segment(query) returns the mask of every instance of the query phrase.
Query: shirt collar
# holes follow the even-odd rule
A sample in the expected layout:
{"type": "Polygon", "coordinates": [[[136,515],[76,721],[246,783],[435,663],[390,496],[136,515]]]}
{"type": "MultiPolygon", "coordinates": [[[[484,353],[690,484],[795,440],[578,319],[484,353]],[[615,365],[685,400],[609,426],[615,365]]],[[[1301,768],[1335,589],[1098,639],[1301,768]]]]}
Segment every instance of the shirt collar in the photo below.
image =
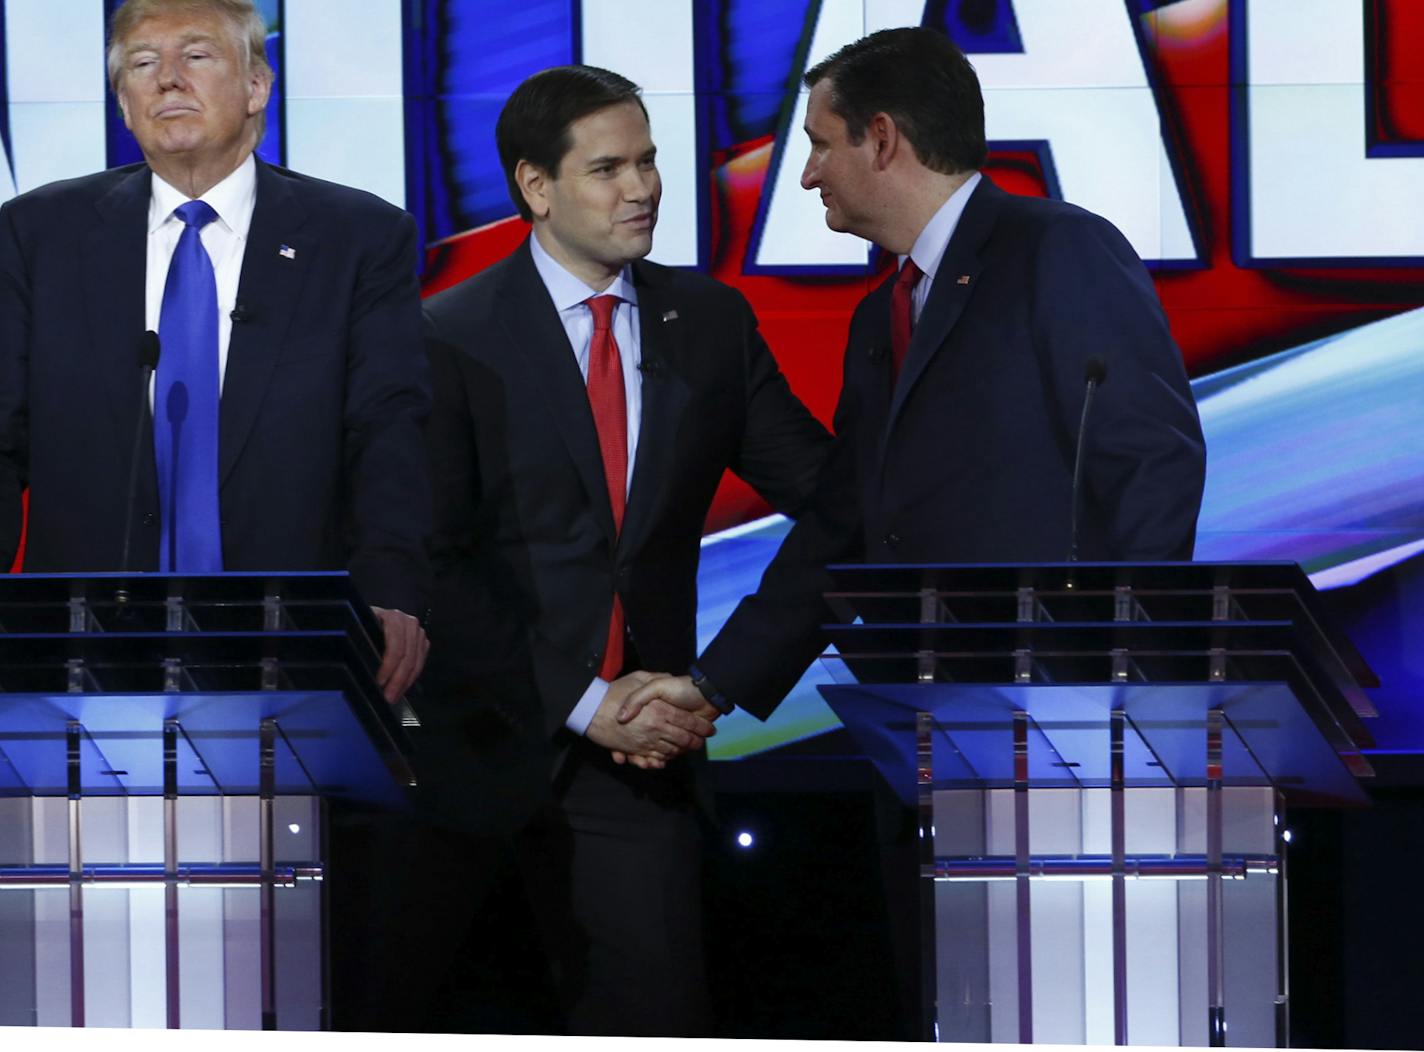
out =
{"type": "Polygon", "coordinates": [[[613,295],[626,302],[636,305],[637,297],[632,278],[631,264],[626,264],[612,283],[601,292],[593,289],[569,271],[549,254],[542,245],[537,233],[532,233],[529,242],[534,264],[558,311],[562,313],[582,304],[592,297],[599,295],[613,295]]]}
{"type": "MultiPolygon", "coordinates": [[[[982,174],[976,171],[943,203],[918,236],[909,254],[926,278],[932,283],[938,267],[970,197],[982,178],[982,174]]],[[[906,256],[899,256],[899,261],[902,266],[906,256]]]]}
{"type": "MultiPolygon", "coordinates": [[[[198,198],[213,207],[221,222],[236,236],[245,239],[249,230],[255,205],[256,183],[256,165],[253,155],[249,154],[242,164],[230,174],[198,198]]],[[[190,200],[184,193],[165,181],[156,172],[152,174],[148,233],[153,233],[171,218],[175,209],[190,200]]]]}

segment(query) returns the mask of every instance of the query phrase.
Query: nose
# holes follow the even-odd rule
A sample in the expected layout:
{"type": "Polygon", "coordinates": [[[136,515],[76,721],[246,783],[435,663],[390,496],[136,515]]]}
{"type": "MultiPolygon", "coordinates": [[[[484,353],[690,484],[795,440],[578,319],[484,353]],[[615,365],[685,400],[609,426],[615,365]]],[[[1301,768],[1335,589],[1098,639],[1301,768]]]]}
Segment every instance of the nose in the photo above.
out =
{"type": "Polygon", "coordinates": [[[800,184],[804,190],[813,190],[819,183],[819,174],[814,150],[808,157],[800,178],[800,184]]]}
{"type": "Polygon", "coordinates": [[[166,90],[183,86],[184,82],[179,60],[173,56],[164,56],[159,59],[157,71],[157,83],[160,90],[166,90]]]}
{"type": "Polygon", "coordinates": [[[625,199],[631,202],[642,202],[650,199],[659,178],[656,168],[644,168],[638,165],[628,165],[627,176],[623,181],[623,191],[625,199]]]}

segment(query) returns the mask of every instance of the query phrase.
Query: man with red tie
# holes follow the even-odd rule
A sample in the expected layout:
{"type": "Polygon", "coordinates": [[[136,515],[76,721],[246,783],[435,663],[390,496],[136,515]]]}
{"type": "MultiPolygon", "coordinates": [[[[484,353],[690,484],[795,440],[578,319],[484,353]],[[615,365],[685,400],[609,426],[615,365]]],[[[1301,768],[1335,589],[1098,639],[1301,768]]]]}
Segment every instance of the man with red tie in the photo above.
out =
{"type": "MultiPolygon", "coordinates": [[[[708,1026],[701,948],[698,745],[714,728],[704,716],[658,702],[624,725],[613,716],[649,670],[682,670],[695,654],[696,572],[703,523],[722,473],[732,468],[778,509],[794,515],[810,495],[829,437],[790,391],[740,294],[705,277],[647,263],[662,194],[649,122],[636,85],[604,69],[574,66],[543,71],[516,88],[499,118],[496,138],[514,202],[533,235],[506,260],[427,301],[427,333],[436,395],[429,428],[436,499],[433,699],[427,722],[473,739],[471,718],[506,727],[508,748],[551,748],[552,791],[519,838],[525,881],[551,956],[570,1033],[691,1035],[708,1026]],[[523,697],[510,683],[528,677],[523,697]]],[[[488,777],[469,763],[467,778],[488,777]]]]}
{"type": "MultiPolygon", "coordinates": [[[[687,675],[654,680],[632,697],[619,718],[636,719],[641,704],[655,698],[699,711],[736,705],[765,720],[825,646],[829,563],[1008,563],[1065,561],[1073,548],[1074,461],[1089,378],[1100,383],[1085,430],[1078,550],[1088,560],[1190,560],[1204,481],[1205,453],[1197,412],[1181,359],[1148,273],[1124,237],[1107,220],[1064,202],[1006,194],[980,172],[987,156],[983,99],[975,70],[947,36],[930,28],[899,28],[856,40],[808,70],[805,131],[811,146],[801,186],[820,195],[829,228],[859,235],[897,257],[898,270],[862,299],[850,322],[832,452],[814,499],[785,539],[754,594],[745,597],[687,675]]],[[[886,808],[884,871],[907,1020],[913,1020],[919,941],[913,820],[901,822],[886,808]]]]}
{"type": "Polygon", "coordinates": [[[898,270],[862,299],[851,320],[830,464],[809,510],[793,527],[755,593],[744,599],[687,675],[648,684],[620,714],[629,719],[651,697],[699,710],[710,701],[766,718],[825,646],[827,563],[857,560],[875,563],[1064,561],[1073,547],[1074,460],[1088,377],[1101,383],[1084,437],[1079,554],[1089,560],[1190,560],[1204,481],[1205,453],[1198,415],[1182,362],[1148,273],[1124,237],[1107,220],[1064,202],[1006,194],[980,171],[987,157],[983,98],[973,66],[947,36],[929,28],[878,31],[843,48],[806,72],[810,92],[804,128],[811,145],[801,184],[820,195],[830,229],[858,234],[898,257],[898,270]]]}

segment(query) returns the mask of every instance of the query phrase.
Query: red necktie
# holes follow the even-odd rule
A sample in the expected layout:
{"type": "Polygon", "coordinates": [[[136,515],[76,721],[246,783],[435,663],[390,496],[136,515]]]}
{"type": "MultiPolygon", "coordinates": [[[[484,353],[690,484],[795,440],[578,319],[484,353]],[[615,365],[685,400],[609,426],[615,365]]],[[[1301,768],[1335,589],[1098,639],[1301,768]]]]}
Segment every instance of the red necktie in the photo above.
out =
{"type": "Polygon", "coordinates": [[[912,291],[923,273],[908,255],[899,271],[892,293],[891,306],[892,382],[897,379],[906,356],[911,339],[913,326],[912,291]]]}
{"type": "MultiPolygon", "coordinates": [[[[594,329],[590,346],[587,389],[599,442],[615,531],[621,530],[625,509],[627,468],[627,408],[620,353],[611,329],[612,317],[619,298],[611,295],[600,295],[586,301],[593,315],[594,329]]],[[[615,590],[607,645],[599,675],[610,682],[620,674],[624,659],[624,614],[620,599],[615,590]]]]}

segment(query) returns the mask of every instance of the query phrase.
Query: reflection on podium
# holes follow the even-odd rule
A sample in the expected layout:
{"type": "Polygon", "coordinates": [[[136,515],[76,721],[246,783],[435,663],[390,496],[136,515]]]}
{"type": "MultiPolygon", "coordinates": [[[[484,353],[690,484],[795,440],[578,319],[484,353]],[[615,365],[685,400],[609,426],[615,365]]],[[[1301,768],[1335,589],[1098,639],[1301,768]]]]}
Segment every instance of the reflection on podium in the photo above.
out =
{"type": "Polygon", "coordinates": [[[868,758],[919,817],[925,1037],[945,1041],[1244,1046],[1287,1046],[1289,991],[1285,942],[1287,799],[1362,804],[1358,779],[1372,774],[1364,757],[1373,675],[1349,642],[1329,627],[1312,584],[1296,564],[1072,564],[1025,566],[833,566],[837,685],[820,688],[868,758]]]}
{"type": "Polygon", "coordinates": [[[0,929],[6,932],[0,963],[0,1025],[320,1029],[326,1024],[323,834],[324,799],[335,796],[400,807],[412,779],[401,715],[386,705],[374,681],[380,628],[343,573],[311,574],[13,576],[0,579],[0,929]]]}

